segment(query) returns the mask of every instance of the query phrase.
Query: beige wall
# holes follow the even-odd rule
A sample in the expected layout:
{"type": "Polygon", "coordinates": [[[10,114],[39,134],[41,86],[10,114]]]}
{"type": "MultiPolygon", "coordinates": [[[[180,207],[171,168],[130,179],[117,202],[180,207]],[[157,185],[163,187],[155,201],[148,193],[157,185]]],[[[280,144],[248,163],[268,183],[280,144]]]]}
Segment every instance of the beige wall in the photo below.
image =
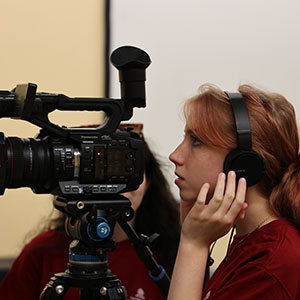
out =
{"type": "MultiPolygon", "coordinates": [[[[104,75],[104,50],[103,46],[104,32],[104,0],[89,0],[85,1],[73,0],[1,0],[0,5],[1,16],[0,21],[0,36],[1,40],[0,53],[0,90],[11,90],[16,84],[30,82],[37,83],[39,92],[46,92],[63,93],[69,96],[103,97],[104,93],[103,79],[104,75]]],[[[13,256],[17,255],[22,248],[25,235],[32,230],[37,229],[42,220],[47,218],[53,207],[49,195],[37,195],[27,188],[15,190],[6,190],[4,196],[0,197],[0,257],[13,256]]],[[[32,137],[38,132],[39,128],[24,121],[7,119],[0,119],[0,131],[4,132],[6,136],[32,137]]],[[[51,117],[54,122],[70,126],[74,125],[99,122],[101,118],[100,113],[69,112],[57,114],[51,117]]]]}

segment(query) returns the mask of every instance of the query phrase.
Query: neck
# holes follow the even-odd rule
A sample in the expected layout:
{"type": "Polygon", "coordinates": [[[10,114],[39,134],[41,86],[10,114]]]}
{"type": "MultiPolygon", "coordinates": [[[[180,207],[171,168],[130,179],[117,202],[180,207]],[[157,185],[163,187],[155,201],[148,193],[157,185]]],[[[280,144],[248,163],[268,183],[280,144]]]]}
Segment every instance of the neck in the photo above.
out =
{"type": "Polygon", "coordinates": [[[236,227],[237,236],[242,235],[248,234],[261,227],[277,219],[278,218],[272,209],[267,198],[261,194],[257,186],[248,188],[247,192],[246,201],[248,205],[246,211],[245,218],[238,223],[236,227]]]}

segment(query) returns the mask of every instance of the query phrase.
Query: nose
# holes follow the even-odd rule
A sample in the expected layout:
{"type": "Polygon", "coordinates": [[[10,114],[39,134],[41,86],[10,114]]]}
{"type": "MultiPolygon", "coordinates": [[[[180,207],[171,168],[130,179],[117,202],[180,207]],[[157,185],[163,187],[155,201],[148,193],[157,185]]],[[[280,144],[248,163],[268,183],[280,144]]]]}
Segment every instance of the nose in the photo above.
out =
{"type": "Polygon", "coordinates": [[[178,145],[174,151],[169,155],[169,160],[176,165],[183,165],[184,161],[183,160],[183,156],[180,150],[181,149],[181,145],[182,144],[178,145]]]}

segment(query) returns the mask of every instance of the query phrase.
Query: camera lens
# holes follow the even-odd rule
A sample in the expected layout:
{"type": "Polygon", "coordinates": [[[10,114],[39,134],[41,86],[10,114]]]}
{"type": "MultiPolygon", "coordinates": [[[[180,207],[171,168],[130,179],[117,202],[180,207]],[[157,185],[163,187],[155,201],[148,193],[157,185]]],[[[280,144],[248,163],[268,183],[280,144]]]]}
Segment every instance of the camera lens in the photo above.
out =
{"type": "Polygon", "coordinates": [[[6,148],[6,187],[12,188],[25,187],[32,187],[43,184],[45,183],[51,174],[51,153],[48,144],[43,141],[32,139],[24,139],[16,137],[7,137],[5,142],[6,148]]]}
{"type": "Polygon", "coordinates": [[[44,140],[30,138],[26,139],[15,137],[2,138],[0,144],[0,162],[1,166],[0,179],[0,186],[2,195],[5,188],[11,188],[30,187],[35,193],[51,193],[57,186],[58,180],[72,180],[76,175],[74,172],[74,168],[79,166],[74,165],[74,161],[78,161],[78,157],[74,159],[74,156],[79,155],[74,149],[72,145],[53,144],[52,139],[44,140]]]}

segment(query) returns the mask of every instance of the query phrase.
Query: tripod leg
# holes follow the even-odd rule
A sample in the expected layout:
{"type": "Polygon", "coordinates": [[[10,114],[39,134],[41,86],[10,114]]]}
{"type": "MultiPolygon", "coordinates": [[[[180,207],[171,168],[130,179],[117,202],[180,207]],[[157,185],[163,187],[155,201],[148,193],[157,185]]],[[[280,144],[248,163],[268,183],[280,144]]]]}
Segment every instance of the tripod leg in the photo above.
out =
{"type": "Polygon", "coordinates": [[[40,296],[40,300],[58,300],[63,299],[63,298],[67,291],[69,287],[68,284],[67,284],[61,280],[58,280],[55,276],[53,277],[52,277],[45,287],[40,296]]]}
{"type": "Polygon", "coordinates": [[[96,291],[94,290],[88,289],[88,288],[86,289],[81,289],[80,292],[80,300],[85,300],[87,299],[92,300],[101,299],[100,297],[100,293],[98,292],[96,296],[96,291]]]}
{"type": "Polygon", "coordinates": [[[100,300],[98,299],[107,300],[124,300],[128,298],[127,292],[123,286],[115,287],[117,286],[107,286],[107,288],[104,284],[100,289],[96,290],[92,290],[88,288],[86,289],[81,289],[80,294],[80,300],[100,300]]]}

